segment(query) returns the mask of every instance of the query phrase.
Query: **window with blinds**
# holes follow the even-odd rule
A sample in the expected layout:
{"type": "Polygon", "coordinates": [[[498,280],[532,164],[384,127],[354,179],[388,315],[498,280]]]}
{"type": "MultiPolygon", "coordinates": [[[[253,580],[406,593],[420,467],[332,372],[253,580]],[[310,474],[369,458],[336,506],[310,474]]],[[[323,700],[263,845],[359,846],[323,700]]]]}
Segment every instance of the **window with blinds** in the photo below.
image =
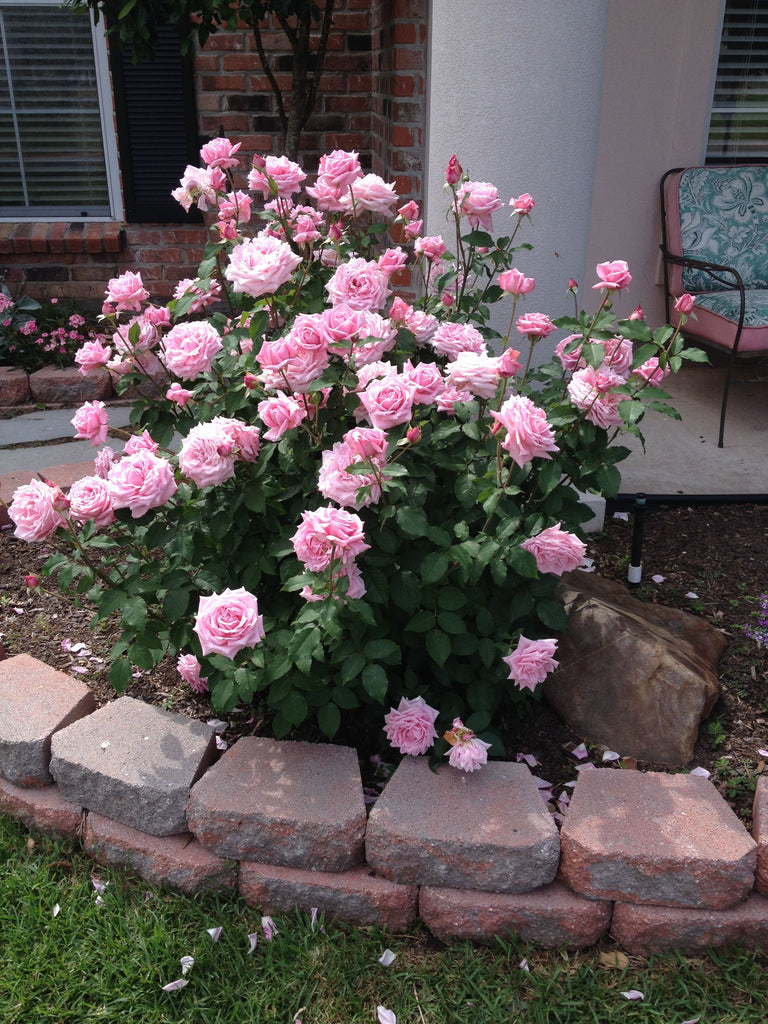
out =
{"type": "Polygon", "coordinates": [[[743,163],[768,160],[768,4],[763,0],[726,0],[723,25],[706,154],[706,163],[743,163]]]}
{"type": "Polygon", "coordinates": [[[7,218],[16,216],[63,217],[110,217],[111,209],[94,44],[90,19],[60,9],[57,4],[27,3],[21,5],[0,1],[0,216],[7,218]]]}

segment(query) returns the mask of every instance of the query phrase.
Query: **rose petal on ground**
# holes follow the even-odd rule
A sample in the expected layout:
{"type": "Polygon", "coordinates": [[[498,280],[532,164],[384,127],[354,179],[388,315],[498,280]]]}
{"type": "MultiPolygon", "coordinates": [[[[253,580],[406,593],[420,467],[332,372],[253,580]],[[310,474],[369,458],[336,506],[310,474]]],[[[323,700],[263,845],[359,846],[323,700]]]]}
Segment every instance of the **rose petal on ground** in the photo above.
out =
{"type": "Polygon", "coordinates": [[[575,770],[578,772],[595,769],[595,765],[590,762],[586,763],[583,763],[575,766],[575,770]]]}
{"type": "Polygon", "coordinates": [[[690,775],[703,777],[705,778],[709,778],[711,773],[706,769],[700,766],[698,766],[692,770],[691,769],[690,775]]]}
{"type": "Polygon", "coordinates": [[[265,941],[271,942],[276,935],[279,934],[278,929],[273,920],[270,916],[261,916],[261,926],[265,941]]]}
{"type": "Polygon", "coordinates": [[[251,954],[256,950],[258,941],[258,933],[249,933],[247,937],[249,942],[249,948],[248,953],[251,954]]]}
{"type": "Polygon", "coordinates": [[[695,592],[691,591],[690,591],[685,594],[685,597],[690,599],[693,600],[697,600],[699,596],[695,592]]]}
{"type": "Polygon", "coordinates": [[[215,732],[220,732],[227,728],[229,723],[220,719],[215,718],[207,719],[207,724],[213,727],[215,732]]]}
{"type": "Polygon", "coordinates": [[[57,902],[53,908],[52,915],[54,918],[58,916],[60,912],[60,906],[57,902]]]}
{"type": "Polygon", "coordinates": [[[98,893],[105,893],[108,882],[103,882],[96,876],[92,876],[91,879],[93,887],[98,893]]]}
{"type": "Polygon", "coordinates": [[[520,752],[516,754],[516,761],[519,762],[523,761],[530,767],[535,767],[539,765],[538,761],[534,755],[520,752]]]}
{"type": "Polygon", "coordinates": [[[615,751],[607,750],[603,753],[602,760],[605,761],[616,761],[620,760],[621,755],[615,751]]]}
{"type": "Polygon", "coordinates": [[[612,518],[624,521],[629,521],[629,514],[626,512],[615,512],[612,518]]]}
{"type": "Polygon", "coordinates": [[[101,895],[97,893],[94,901],[96,906],[102,906],[106,905],[101,895]]]}
{"type": "Polygon", "coordinates": [[[386,967],[390,965],[396,959],[396,955],[394,952],[387,948],[382,954],[379,958],[379,963],[386,967]]]}
{"type": "Polygon", "coordinates": [[[529,973],[530,971],[530,967],[528,962],[526,958],[525,958],[520,962],[519,966],[521,969],[529,973]]]}
{"type": "Polygon", "coordinates": [[[655,583],[660,584],[665,581],[665,576],[658,574],[651,576],[652,581],[655,583]]]}
{"type": "Polygon", "coordinates": [[[188,979],[182,978],[166,984],[168,985],[162,986],[161,990],[167,992],[178,990],[189,984],[188,979]]]}
{"type": "Polygon", "coordinates": [[[644,994],[638,990],[634,989],[629,990],[621,992],[621,995],[628,1000],[644,1000],[644,994]]]}
{"type": "Polygon", "coordinates": [[[180,962],[182,969],[182,976],[186,975],[191,969],[194,965],[195,961],[192,956],[187,955],[181,958],[180,962]]]}
{"type": "Polygon", "coordinates": [[[218,926],[213,928],[207,929],[207,933],[209,934],[214,942],[217,942],[222,932],[223,928],[222,926],[218,926]]]}
{"type": "Polygon", "coordinates": [[[682,1022],[680,1023],[682,1024],[698,1024],[702,1017],[698,1016],[682,1022]]]}
{"type": "Polygon", "coordinates": [[[383,1006],[379,1005],[377,1008],[377,1015],[379,1024],[396,1024],[396,1016],[393,1011],[389,1010],[383,1006]]]}
{"type": "Polygon", "coordinates": [[[572,756],[580,760],[582,760],[588,757],[588,750],[585,744],[583,742],[577,746],[571,751],[572,756]]]}
{"type": "Polygon", "coordinates": [[[758,749],[757,753],[762,757],[764,757],[768,758],[768,750],[762,749],[758,749]]]}
{"type": "Polygon", "coordinates": [[[217,749],[221,751],[224,751],[228,749],[228,743],[219,736],[217,734],[215,742],[217,749]]]}

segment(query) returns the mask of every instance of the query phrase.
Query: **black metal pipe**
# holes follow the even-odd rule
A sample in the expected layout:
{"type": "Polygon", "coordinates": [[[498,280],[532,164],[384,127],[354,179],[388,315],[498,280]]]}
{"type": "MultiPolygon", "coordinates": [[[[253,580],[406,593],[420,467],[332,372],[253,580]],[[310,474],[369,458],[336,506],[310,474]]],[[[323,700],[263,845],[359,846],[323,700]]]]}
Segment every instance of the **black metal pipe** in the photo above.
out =
{"type": "Polygon", "coordinates": [[[642,492],[635,495],[634,507],[633,528],[630,562],[627,576],[630,587],[636,587],[640,584],[642,577],[642,546],[646,505],[646,496],[642,492]]]}

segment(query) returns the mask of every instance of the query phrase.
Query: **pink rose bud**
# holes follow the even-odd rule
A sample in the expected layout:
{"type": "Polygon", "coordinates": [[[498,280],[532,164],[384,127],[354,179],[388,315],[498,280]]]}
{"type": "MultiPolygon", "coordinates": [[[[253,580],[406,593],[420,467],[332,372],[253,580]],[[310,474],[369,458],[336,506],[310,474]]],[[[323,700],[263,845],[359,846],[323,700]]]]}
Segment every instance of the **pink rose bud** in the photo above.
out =
{"type": "Polygon", "coordinates": [[[252,164],[255,170],[263,171],[266,166],[266,159],[258,154],[254,154],[252,160],[252,164]]]}
{"type": "Polygon", "coordinates": [[[460,180],[463,173],[463,169],[458,162],[457,156],[454,153],[449,160],[448,166],[446,170],[446,182],[450,185],[456,184],[460,180]]]}
{"type": "MultiPolygon", "coordinates": [[[[520,354],[519,350],[509,348],[505,350],[499,358],[498,365],[498,369],[499,377],[507,378],[513,376],[520,370],[522,365],[517,358],[520,354]]],[[[495,422],[495,428],[498,429],[500,424],[495,422]]]]}
{"type": "Polygon", "coordinates": [[[397,210],[398,215],[407,221],[412,221],[417,219],[419,215],[419,208],[417,203],[413,200],[412,200],[402,206],[397,210]]]}
{"type": "Polygon", "coordinates": [[[415,444],[421,440],[422,434],[420,427],[410,427],[406,433],[406,438],[409,444],[415,444]]]}
{"type": "Polygon", "coordinates": [[[40,581],[38,577],[34,574],[28,574],[24,576],[24,583],[26,587],[31,589],[40,586],[40,581]]]}
{"type": "Polygon", "coordinates": [[[568,291],[575,294],[578,290],[578,284],[573,278],[569,278],[568,287],[568,291]]]}
{"type": "Polygon", "coordinates": [[[449,293],[450,292],[445,292],[441,297],[441,301],[444,306],[451,307],[454,303],[454,296],[449,293]]]}
{"type": "Polygon", "coordinates": [[[248,390],[253,390],[258,386],[259,380],[258,376],[249,372],[245,374],[243,379],[245,385],[248,390]]]}
{"type": "Polygon", "coordinates": [[[644,320],[644,313],[641,307],[637,306],[629,316],[629,320],[644,320]]]}
{"type": "Polygon", "coordinates": [[[343,232],[343,225],[341,221],[331,223],[328,229],[328,236],[333,241],[338,241],[342,238],[343,232]]]}
{"type": "Polygon", "coordinates": [[[530,194],[525,193],[518,197],[511,199],[509,205],[513,207],[513,212],[521,216],[528,215],[536,204],[533,198],[530,194]]]}
{"type": "Polygon", "coordinates": [[[683,293],[675,303],[674,308],[677,312],[687,316],[693,311],[695,301],[694,296],[688,293],[683,293]]]}
{"type": "Polygon", "coordinates": [[[516,268],[514,268],[503,272],[498,276],[497,281],[498,285],[506,292],[518,296],[524,294],[528,294],[535,288],[535,280],[526,276],[516,268]]]}

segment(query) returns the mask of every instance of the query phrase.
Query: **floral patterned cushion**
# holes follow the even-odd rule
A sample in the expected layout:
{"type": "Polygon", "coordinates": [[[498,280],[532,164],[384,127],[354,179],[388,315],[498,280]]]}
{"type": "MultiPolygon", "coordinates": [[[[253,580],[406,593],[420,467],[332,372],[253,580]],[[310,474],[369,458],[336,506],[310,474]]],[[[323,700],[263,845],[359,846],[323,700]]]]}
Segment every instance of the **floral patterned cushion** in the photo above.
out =
{"type": "MultiPolygon", "coordinates": [[[[738,290],[730,291],[712,292],[696,295],[696,308],[703,308],[735,322],[738,321],[740,310],[740,298],[738,290]]],[[[768,327],[768,289],[764,288],[745,290],[745,316],[744,323],[745,327],[768,327]]]]}
{"type": "MultiPolygon", "coordinates": [[[[750,166],[688,168],[681,174],[678,191],[682,251],[684,256],[732,266],[740,273],[747,288],[768,288],[768,166],[750,166]]],[[[694,268],[685,268],[683,272],[683,288],[689,292],[725,291],[729,286],[717,282],[704,271],[694,268]]]]}

